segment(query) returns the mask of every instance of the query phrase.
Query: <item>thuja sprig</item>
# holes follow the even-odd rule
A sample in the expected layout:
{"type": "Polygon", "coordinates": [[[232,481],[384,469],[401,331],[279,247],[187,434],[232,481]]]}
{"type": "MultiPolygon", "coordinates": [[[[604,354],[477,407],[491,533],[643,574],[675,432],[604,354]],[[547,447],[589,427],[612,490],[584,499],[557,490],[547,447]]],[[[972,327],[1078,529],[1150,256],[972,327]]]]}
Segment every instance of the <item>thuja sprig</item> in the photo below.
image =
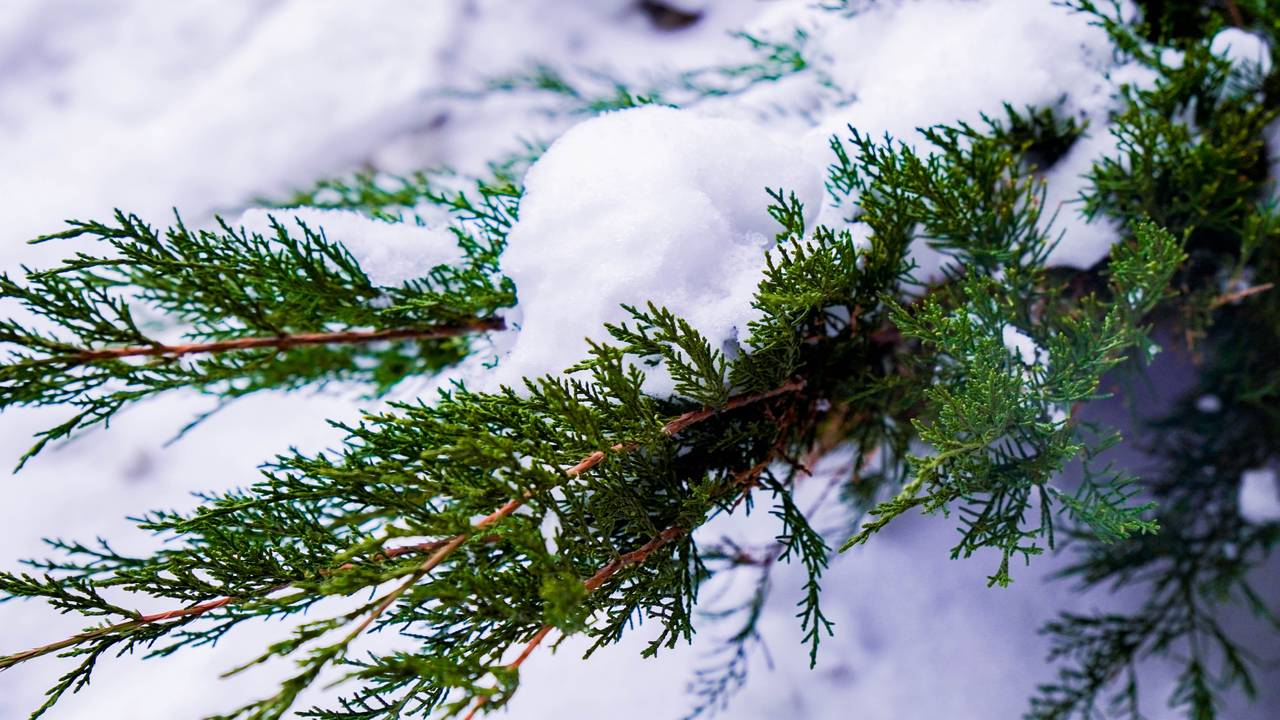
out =
{"type": "Polygon", "coordinates": [[[83,238],[107,245],[107,251],[83,251],[48,270],[25,269],[23,279],[0,274],[0,298],[16,301],[36,321],[0,321],[0,342],[9,348],[0,368],[0,407],[62,405],[76,409],[73,417],[41,433],[23,462],[50,442],[96,424],[104,424],[125,405],[167,390],[190,387],[231,399],[265,389],[291,389],[338,380],[355,380],[382,392],[405,376],[432,371],[461,358],[469,347],[464,336],[502,328],[495,311],[513,301],[510,288],[483,263],[433,269],[425,276],[394,288],[375,285],[345,248],[326,239],[321,229],[275,220],[267,236],[235,228],[220,219],[215,229],[192,230],[181,222],[159,232],[135,216],[117,212],[113,223],[73,222],[68,230],[38,239],[38,243],[83,238]],[[181,341],[161,339],[181,333],[181,341]]]}
{"type": "MultiPolygon", "coordinates": [[[[1094,2],[1074,2],[1106,28],[1119,48],[1158,73],[1151,87],[1128,90],[1114,126],[1118,152],[1094,166],[1084,204],[1088,212],[1131,223],[1139,214],[1159,217],[1184,238],[1188,260],[1172,282],[1186,288],[1174,328],[1198,354],[1200,378],[1165,415],[1144,428],[1152,469],[1128,488],[1156,501],[1148,516],[1160,529],[1102,544],[1075,524],[1065,530],[1078,555],[1063,575],[1085,588],[1125,588],[1146,593],[1135,607],[1111,613],[1063,613],[1043,627],[1059,674],[1039,687],[1025,717],[1036,720],[1106,717],[1140,718],[1140,668],[1150,657],[1164,657],[1181,669],[1167,701],[1188,717],[1209,720],[1219,716],[1229,690],[1251,699],[1257,693],[1254,659],[1221,614],[1233,605],[1253,616],[1264,633],[1280,632],[1280,608],[1256,588],[1256,574],[1280,542],[1280,526],[1242,519],[1237,499],[1243,472],[1275,462],[1276,388],[1273,357],[1280,345],[1276,298],[1271,289],[1280,278],[1273,202],[1268,196],[1264,129],[1276,118],[1276,71],[1264,78],[1253,69],[1234,68],[1211,52],[1210,37],[1221,28],[1221,20],[1206,12],[1173,43],[1158,41],[1170,27],[1126,25],[1116,12],[1103,12],[1094,2]],[[1196,401],[1210,395],[1219,406],[1207,413],[1196,401]],[[1163,62],[1170,52],[1178,63],[1163,62]]],[[[1248,29],[1275,38],[1277,12],[1261,3],[1235,3],[1254,24],[1248,29]]]]}
{"type": "Polygon", "coordinates": [[[1185,256],[1173,236],[1148,223],[1137,225],[1134,244],[1118,246],[1114,253],[1109,309],[1091,295],[1070,302],[1048,278],[1043,267],[1054,242],[1040,213],[1045,187],[1024,162],[1033,141],[986,117],[984,131],[965,125],[933,128],[924,133],[938,151],[927,154],[852,132],[852,153],[835,140],[837,163],[830,169],[829,186],[836,200],[858,193],[856,220],[903,246],[919,237],[955,260],[942,268],[946,280],[918,303],[893,305],[895,331],[921,342],[934,384],[921,392],[925,416],[914,421],[918,434],[935,452],[911,459],[912,479],[894,496],[871,510],[872,517],[843,547],[863,543],[899,515],[917,507],[932,513],[960,506],[962,539],[952,550],[954,557],[967,557],[986,547],[1000,551],[1001,561],[991,583],[1010,583],[1010,558],[1042,553],[1041,540],[1052,547],[1052,502],[1060,496],[1067,512],[1109,519],[1107,531],[1140,532],[1152,529],[1140,519],[1142,505],[1124,509],[1118,522],[1108,512],[1119,495],[1104,490],[1067,497],[1052,487],[1050,480],[1086,446],[1066,418],[1067,407],[1092,398],[1102,376],[1133,344],[1150,351],[1140,322],[1167,293],[1168,282],[1185,256]],[[1029,358],[1008,348],[1008,332],[1037,353],[1029,358]],[[1027,524],[1026,516],[1039,505],[1040,523],[1027,524]],[[1083,506],[1081,496],[1098,501],[1096,512],[1083,506]]]}
{"type": "MultiPolygon", "coordinates": [[[[160,512],[144,517],[143,528],[180,539],[144,559],[106,551],[83,554],[68,544],[73,560],[39,564],[53,579],[4,576],[10,595],[51,597],[65,587],[115,588],[175,600],[208,611],[134,626],[139,617],[125,614],[124,627],[61,649],[87,655],[54,692],[59,694],[89,675],[105,642],[168,642],[152,652],[162,656],[188,645],[211,642],[248,618],[299,613],[328,596],[346,596],[390,583],[392,588],[349,613],[306,623],[259,659],[296,654],[303,667],[277,694],[241,709],[233,717],[277,717],[327,664],[347,665],[363,686],[336,711],[314,710],[316,718],[357,712],[380,717],[408,704],[420,711],[486,696],[486,710],[503,704],[487,678],[510,682],[514,671],[501,661],[506,649],[527,642],[545,626],[592,634],[593,649],[616,641],[637,616],[648,616],[664,625],[649,653],[691,636],[690,607],[705,572],[689,534],[714,514],[750,505],[751,488],[761,485],[786,493],[800,466],[788,459],[809,447],[827,410],[851,395],[873,408],[898,391],[875,372],[844,378],[846,364],[888,351],[869,337],[886,319],[880,295],[899,279],[892,273],[819,278],[836,260],[876,268],[895,254],[877,243],[852,254],[848,235],[823,229],[811,238],[795,238],[772,259],[745,353],[730,363],[709,352],[706,341],[657,305],[610,332],[620,346],[595,345],[590,360],[568,377],[528,380],[522,390],[483,395],[456,388],[431,403],[409,404],[350,428],[351,438],[338,456],[283,457],[254,488],[208,497],[194,514],[160,512]],[[660,402],[640,392],[643,376],[630,360],[655,353],[685,379],[690,399],[660,402]],[[421,644],[414,651],[356,661],[347,650],[363,629],[402,626],[421,644]],[[656,538],[665,538],[660,562],[610,564],[656,538]],[[396,538],[429,538],[417,555],[397,551],[396,538]],[[552,551],[539,527],[551,516],[559,526],[552,551]],[[617,569],[590,593],[582,583],[610,566],[617,569]],[[662,419],[698,397],[714,403],[662,419]],[[472,522],[499,509],[497,521],[478,529],[472,522]],[[855,319],[828,308],[857,308],[855,319]]],[[[815,577],[825,564],[825,546],[793,511],[785,513],[787,546],[815,577]]],[[[824,626],[814,578],[802,611],[810,630],[824,626]]],[[[74,609],[85,614],[119,614],[90,599],[74,609]]]]}
{"type": "Polygon", "coordinates": [[[1046,314],[1036,325],[1018,330],[1028,342],[1039,340],[1034,359],[1008,348],[1004,329],[1022,321],[1017,309],[1028,307],[1027,299],[1008,297],[1008,286],[983,277],[968,277],[912,306],[899,306],[894,318],[903,334],[920,339],[935,355],[941,382],[925,391],[927,414],[915,427],[934,452],[911,458],[913,477],[896,496],[871,510],[872,519],[845,544],[846,548],[865,542],[896,517],[915,507],[932,514],[958,503],[962,520],[961,539],[952,550],[953,557],[967,557],[985,547],[999,550],[1002,562],[990,583],[1008,585],[1010,558],[1042,553],[1041,540],[1053,546],[1051,506],[1057,501],[1074,516],[1097,519],[1103,537],[1112,539],[1155,529],[1141,517],[1149,505],[1126,506],[1128,497],[1101,481],[1084,494],[1066,495],[1051,484],[1057,472],[1087,446],[1064,409],[1093,397],[1104,373],[1123,359],[1123,353],[1145,337],[1138,322],[1166,295],[1169,279],[1183,258],[1179,243],[1168,233],[1149,223],[1136,226],[1134,242],[1114,249],[1111,294],[1108,305],[1086,296],[1076,310],[1046,314]],[[1039,505],[1039,524],[1026,522],[1039,505]]]}

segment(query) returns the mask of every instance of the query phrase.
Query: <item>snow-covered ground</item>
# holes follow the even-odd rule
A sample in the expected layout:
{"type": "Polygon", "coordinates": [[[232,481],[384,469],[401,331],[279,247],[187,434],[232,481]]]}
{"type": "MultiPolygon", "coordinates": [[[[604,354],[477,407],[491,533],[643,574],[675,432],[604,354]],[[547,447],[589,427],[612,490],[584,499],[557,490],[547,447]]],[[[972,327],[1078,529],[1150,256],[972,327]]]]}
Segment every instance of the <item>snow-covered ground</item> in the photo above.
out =
{"type": "MultiPolygon", "coordinates": [[[[564,288],[565,279],[538,274],[537,244],[556,242],[557,210],[592,219],[546,251],[572,254],[613,226],[634,229],[608,250],[644,257],[655,222],[671,243],[723,242],[700,251],[747,253],[765,197],[748,210],[737,188],[717,185],[715,170],[740,182],[817,188],[828,136],[852,122],[865,132],[914,138],[913,127],[999,111],[1001,104],[1053,104],[1094,122],[1094,131],[1049,173],[1054,206],[1072,197],[1091,158],[1109,148],[1104,129],[1116,82],[1142,80],[1141,73],[1116,63],[1101,32],[1046,0],[854,2],[855,15],[837,21],[802,0],[682,0],[674,5],[703,14],[690,28],[664,30],[627,0],[437,0],[425,3],[249,0],[8,0],[0,15],[0,264],[45,263],[66,246],[23,244],[68,217],[100,217],[120,206],[162,223],[171,206],[195,223],[363,166],[402,171],[443,164],[475,171],[527,140],[550,141],[584,117],[535,112],[547,100],[511,95],[466,99],[441,93],[530,68],[534,60],[565,68],[603,68],[638,85],[691,68],[752,61],[754,54],[728,30],[744,27],[778,39],[807,31],[811,70],[756,90],[700,103],[688,119],[673,111],[645,111],[654,122],[598,120],[570,135],[533,177],[528,211],[512,247],[512,273],[531,287],[564,288]],[[677,212],[656,203],[674,194],[697,200],[677,212]],[[625,173],[610,173],[606,160],[625,163],[625,173]]],[[[946,559],[953,531],[945,520],[915,518],[894,524],[869,545],[837,558],[825,582],[825,605],[837,631],[810,672],[793,613],[803,575],[782,567],[763,625],[774,669],[756,656],[750,682],[725,715],[736,718],[1010,718],[1019,716],[1036,684],[1051,677],[1036,628],[1057,611],[1123,605],[1128,598],[1078,597],[1042,580],[1055,566],[1051,558],[1021,571],[1010,590],[987,590],[988,557],[962,563],[946,559]]],[[[362,405],[353,392],[254,397],[232,405],[176,445],[164,441],[211,400],[187,395],[166,396],[122,414],[111,427],[44,454],[7,482],[0,505],[0,565],[41,553],[40,536],[110,537],[121,550],[151,542],[129,531],[126,515],[150,508],[190,506],[192,490],[222,489],[253,481],[255,464],[290,446],[316,450],[338,440],[324,418],[351,419],[362,405]]],[[[646,628],[583,663],[573,640],[526,663],[511,718],[677,718],[692,705],[684,686],[717,646],[715,626],[693,644],[647,661],[639,657],[646,628]]],[[[231,707],[265,692],[290,669],[283,664],[220,681],[216,676],[285,632],[282,625],[258,625],[219,644],[155,662],[129,658],[101,663],[92,687],[57,706],[53,718],[181,719],[231,707]]],[[[563,320],[536,328],[544,337],[593,335],[618,303],[652,299],[627,293],[661,278],[682,288],[691,312],[703,308],[711,325],[734,313],[711,305],[743,294],[739,285],[703,288],[699,268],[679,265],[694,253],[635,267],[616,255],[593,284],[604,287],[625,268],[634,283],[617,282],[585,302],[522,303],[522,312],[563,320]]],[[[0,606],[0,653],[39,644],[80,628],[36,603],[0,606]]],[[[46,658],[0,674],[0,720],[24,716],[59,671],[60,662],[46,658]]],[[[1114,231],[1081,225],[1068,205],[1057,222],[1075,233],[1056,258],[1061,264],[1088,265],[1106,252],[1114,231]]],[[[56,411],[0,416],[0,463],[14,461],[56,411]]],[[[578,355],[571,345],[547,359],[515,344],[511,363],[542,370],[578,355]]],[[[1161,718],[1171,679],[1158,663],[1151,668],[1149,717],[1161,718]]],[[[1230,718],[1266,717],[1265,701],[1230,718]]]]}

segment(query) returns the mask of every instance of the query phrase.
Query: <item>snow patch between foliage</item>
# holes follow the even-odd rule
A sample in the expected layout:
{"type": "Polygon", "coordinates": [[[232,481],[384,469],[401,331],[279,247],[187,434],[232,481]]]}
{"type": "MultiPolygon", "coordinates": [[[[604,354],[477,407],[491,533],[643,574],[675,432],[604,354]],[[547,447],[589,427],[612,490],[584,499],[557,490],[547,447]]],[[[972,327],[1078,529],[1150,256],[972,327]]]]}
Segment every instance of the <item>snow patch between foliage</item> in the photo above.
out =
{"type": "Polygon", "coordinates": [[[292,234],[300,235],[302,226],[325,236],[328,241],[342,244],[357,261],[373,283],[382,286],[398,286],[408,281],[423,277],[435,266],[445,264],[457,265],[465,259],[455,236],[445,228],[430,228],[409,222],[393,223],[371,218],[358,212],[306,207],[281,209],[254,208],[245,212],[231,226],[267,236],[273,235],[272,217],[292,234]]]}
{"type": "Polygon", "coordinates": [[[1275,470],[1268,468],[1259,468],[1245,471],[1241,476],[1238,502],[1241,517],[1248,522],[1258,524],[1280,521],[1280,489],[1277,485],[1277,475],[1275,470]]]}
{"type": "Polygon", "coordinates": [[[1213,54],[1223,58],[1232,64],[1234,69],[1241,72],[1255,72],[1261,75],[1269,74],[1271,67],[1271,52],[1268,42],[1260,36],[1235,27],[1224,29],[1215,35],[1210,45],[1210,50],[1213,54]]]}
{"type": "Polygon", "coordinates": [[[1036,364],[1041,350],[1034,340],[1015,327],[1007,324],[1002,331],[1003,344],[1025,365],[1032,366],[1036,364]]]}
{"type": "MultiPolygon", "coordinates": [[[[518,331],[497,342],[507,345],[490,382],[516,384],[523,377],[559,372],[588,357],[587,337],[605,341],[603,325],[630,319],[620,305],[653,302],[686,319],[717,348],[732,348],[745,334],[747,323],[757,315],[750,303],[763,273],[764,257],[779,227],[768,213],[767,187],[795,192],[807,208],[816,209],[822,196],[821,167],[796,144],[749,122],[704,117],[693,112],[662,107],[648,107],[602,114],[568,130],[527,173],[519,220],[511,232],[503,260],[504,271],[516,283],[519,305],[507,318],[518,331]]],[[[652,372],[646,389],[657,394],[671,393],[670,380],[652,372]]]]}

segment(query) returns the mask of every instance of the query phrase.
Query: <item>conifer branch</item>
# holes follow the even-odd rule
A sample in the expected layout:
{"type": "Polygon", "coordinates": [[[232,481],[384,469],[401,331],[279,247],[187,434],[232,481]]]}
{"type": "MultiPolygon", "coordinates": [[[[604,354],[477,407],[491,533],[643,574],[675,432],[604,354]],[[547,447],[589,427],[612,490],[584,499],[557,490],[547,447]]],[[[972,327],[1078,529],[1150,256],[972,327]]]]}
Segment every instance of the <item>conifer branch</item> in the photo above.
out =
{"type": "Polygon", "coordinates": [[[1273,289],[1274,283],[1269,282],[1248,287],[1228,293],[1223,294],[1216,297],[1210,302],[1210,309],[1212,310],[1273,289]]]}
{"type": "Polygon", "coordinates": [[[346,248],[299,221],[290,226],[275,221],[265,236],[219,221],[215,229],[191,230],[178,219],[169,229],[156,230],[134,215],[118,212],[112,222],[71,222],[68,230],[39,240],[91,238],[110,246],[110,252],[81,252],[50,269],[23,268],[21,276],[0,275],[0,300],[12,300],[30,315],[52,321],[52,325],[36,325],[9,318],[0,319],[0,409],[16,406],[64,406],[76,410],[71,418],[38,434],[35,446],[22,458],[24,462],[48,444],[109,420],[117,411],[148,396],[189,387],[228,400],[266,389],[287,390],[339,380],[364,382],[382,393],[410,374],[436,371],[461,359],[471,348],[458,336],[505,327],[496,313],[514,303],[514,288],[493,266],[494,248],[460,230],[456,235],[466,262],[425,269],[421,277],[393,285],[378,285],[346,248]],[[183,332],[183,340],[170,344],[154,337],[151,327],[183,332]],[[201,356],[190,362],[128,362],[132,358],[176,358],[201,356]],[[406,341],[383,347],[377,341],[406,341]]]}
{"type": "MultiPolygon", "coordinates": [[[[125,632],[141,626],[168,620],[187,619],[200,615],[238,601],[236,597],[227,596],[185,608],[160,612],[141,616],[136,619],[76,634],[63,640],[5,656],[0,656],[0,670],[4,670],[26,661],[120,632],[125,632]]],[[[284,589],[289,585],[282,585],[271,589],[272,592],[284,589]]]]}
{"type": "MultiPolygon", "coordinates": [[[[372,609],[340,644],[347,645],[367,628],[409,588],[445,560],[479,530],[493,525],[522,507],[525,499],[514,499],[473,524],[471,531],[457,534],[446,539],[388,549],[375,556],[375,560],[386,560],[417,552],[433,553],[401,584],[368,606],[372,609]]],[[[77,634],[60,641],[6,656],[0,657],[0,670],[42,656],[117,633],[126,632],[141,626],[176,619],[186,620],[243,600],[239,597],[225,596],[188,607],[141,616],[133,620],[77,634]]],[[[805,385],[804,379],[793,379],[774,389],[763,392],[733,396],[723,406],[686,412],[663,425],[662,434],[672,436],[691,426],[720,414],[784,394],[801,390],[805,385]]],[[[608,565],[585,583],[589,591],[593,590],[624,566],[635,563],[629,559],[641,551],[646,555],[672,538],[668,538],[654,548],[647,545],[620,558],[621,566],[608,565]]],[[[563,473],[570,478],[577,477],[595,467],[607,457],[606,451],[596,451],[586,456],[563,473]]],[[[291,587],[293,582],[273,586],[261,595],[267,595],[291,587]]],[[[619,443],[608,448],[611,453],[623,451],[635,446],[619,443]]],[[[345,562],[337,570],[349,570],[355,565],[345,562]]],[[[762,464],[751,468],[756,475],[764,468],[762,464]]],[[[496,541],[499,536],[485,536],[485,540],[496,541]]]]}
{"type": "MultiPolygon", "coordinates": [[[[375,604],[373,609],[341,643],[347,644],[362,632],[413,585],[464,544],[471,534],[461,533],[449,539],[403,583],[387,594],[375,604]]],[[[806,385],[803,379],[794,379],[773,390],[733,397],[719,408],[705,408],[685,413],[664,425],[661,432],[669,437],[693,425],[722,413],[783,394],[800,390],[806,385]]],[[[666,536],[677,528],[669,528],[638,550],[623,556],[617,561],[606,566],[584,583],[588,592],[592,592],[622,567],[634,563],[626,558],[639,557],[641,562],[651,552],[676,536],[666,536]]],[[[524,500],[514,499],[476,523],[474,529],[484,528],[513,513],[524,504],[524,500]]],[[[595,451],[564,472],[567,477],[574,478],[596,466],[608,456],[604,451],[595,451]]],[[[611,452],[625,451],[635,446],[619,443],[610,447],[611,452]]]]}
{"type": "MultiPolygon", "coordinates": [[[[0,656],[0,671],[23,662],[119,632],[124,632],[141,626],[170,620],[189,619],[246,599],[229,595],[218,598],[183,608],[141,615],[137,619],[79,633],[63,640],[5,656],[0,656]]],[[[457,536],[451,538],[412,545],[389,548],[377,554],[373,560],[378,561],[396,558],[409,554],[435,551],[457,540],[457,536]]],[[[263,592],[263,596],[290,588],[294,583],[285,583],[273,587],[263,592]]],[[[335,571],[351,570],[356,566],[351,563],[343,563],[335,571]]],[[[488,542],[495,542],[499,537],[491,535],[482,539],[488,542]]],[[[511,511],[505,507],[498,512],[505,511],[503,517],[511,511]]]]}

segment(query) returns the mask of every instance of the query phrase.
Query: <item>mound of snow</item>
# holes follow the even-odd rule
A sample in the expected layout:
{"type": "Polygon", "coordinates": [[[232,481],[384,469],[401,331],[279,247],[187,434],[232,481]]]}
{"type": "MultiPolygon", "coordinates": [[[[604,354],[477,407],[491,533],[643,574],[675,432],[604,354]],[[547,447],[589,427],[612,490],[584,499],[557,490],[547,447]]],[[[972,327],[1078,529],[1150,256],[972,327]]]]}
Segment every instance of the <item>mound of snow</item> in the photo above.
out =
{"type": "Polygon", "coordinates": [[[1242,518],[1248,522],[1258,524],[1280,521],[1280,488],[1277,484],[1277,473],[1271,468],[1259,468],[1242,472],[1239,493],[1239,511],[1242,518]]]}
{"type": "MultiPolygon", "coordinates": [[[[519,306],[509,318],[517,329],[497,367],[495,382],[517,384],[521,377],[558,372],[587,357],[587,337],[603,340],[603,324],[628,320],[621,303],[641,305],[650,300],[687,319],[716,346],[733,344],[754,314],[750,301],[762,274],[764,255],[779,227],[769,215],[767,188],[793,190],[811,211],[822,201],[822,165],[792,142],[747,122],[713,118],[671,108],[648,107],[604,114],[581,123],[565,133],[527,173],[520,215],[503,258],[504,271],[516,282],[519,306]]],[[[651,372],[652,392],[669,392],[670,386],[651,372]]]]}

